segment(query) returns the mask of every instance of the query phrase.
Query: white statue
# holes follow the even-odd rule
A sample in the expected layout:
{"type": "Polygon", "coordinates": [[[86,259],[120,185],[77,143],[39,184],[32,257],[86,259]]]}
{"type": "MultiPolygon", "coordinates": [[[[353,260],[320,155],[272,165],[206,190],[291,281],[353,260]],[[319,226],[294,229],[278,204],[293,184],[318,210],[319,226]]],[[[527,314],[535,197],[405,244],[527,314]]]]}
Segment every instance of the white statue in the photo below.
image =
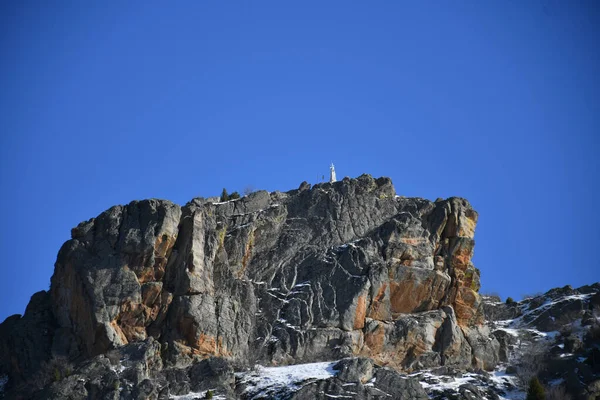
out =
{"type": "Polygon", "coordinates": [[[333,163],[331,163],[330,170],[330,183],[336,182],[337,179],[336,178],[335,168],[333,163]]]}

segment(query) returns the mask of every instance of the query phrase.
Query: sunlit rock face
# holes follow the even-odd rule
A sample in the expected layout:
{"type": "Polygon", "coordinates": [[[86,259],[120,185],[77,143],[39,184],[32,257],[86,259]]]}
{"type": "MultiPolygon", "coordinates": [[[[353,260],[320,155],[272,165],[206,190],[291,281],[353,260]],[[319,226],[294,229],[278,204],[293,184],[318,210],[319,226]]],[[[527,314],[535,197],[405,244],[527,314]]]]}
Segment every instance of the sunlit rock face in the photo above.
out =
{"type": "MultiPolygon", "coordinates": [[[[443,350],[435,337],[438,330],[449,324],[456,337],[451,340],[463,342],[461,329],[482,323],[478,271],[471,263],[477,214],[466,200],[457,198],[434,202],[422,199],[398,197],[389,179],[364,176],[300,189],[285,193],[260,191],[235,201],[216,203],[195,199],[183,207],[161,200],[138,201],[113,208],[73,229],[72,237],[60,251],[51,288],[52,305],[59,325],[73,334],[83,355],[96,355],[114,347],[151,337],[171,345],[168,352],[176,363],[180,356],[256,357],[281,362],[361,353],[387,358],[385,349],[401,335],[406,349],[393,355],[395,365],[407,365],[397,354],[413,359],[427,358],[426,364],[441,362],[443,350]],[[435,310],[446,317],[434,316],[428,334],[412,332],[409,326],[390,328],[405,320],[406,314],[435,310]],[[451,306],[451,319],[441,308],[451,306]],[[437,356],[423,354],[433,351],[437,356]]],[[[472,362],[465,349],[463,362],[472,362]]]]}
{"type": "Polygon", "coordinates": [[[161,346],[160,356],[165,367],[184,367],[212,355],[235,361],[257,360],[264,363],[283,364],[336,359],[353,355],[365,356],[401,371],[444,365],[492,369],[498,358],[498,343],[481,325],[484,319],[479,294],[479,272],[471,263],[477,214],[466,200],[459,198],[434,201],[398,196],[389,178],[362,177],[315,185],[304,184],[287,193],[259,191],[237,200],[218,202],[197,198],[182,207],[165,200],[150,199],[112,208],[72,229],[72,238],[63,245],[57,258],[49,296],[44,297],[52,316],[52,332],[56,332],[44,351],[81,359],[103,354],[112,349],[152,339],[161,346]]]}

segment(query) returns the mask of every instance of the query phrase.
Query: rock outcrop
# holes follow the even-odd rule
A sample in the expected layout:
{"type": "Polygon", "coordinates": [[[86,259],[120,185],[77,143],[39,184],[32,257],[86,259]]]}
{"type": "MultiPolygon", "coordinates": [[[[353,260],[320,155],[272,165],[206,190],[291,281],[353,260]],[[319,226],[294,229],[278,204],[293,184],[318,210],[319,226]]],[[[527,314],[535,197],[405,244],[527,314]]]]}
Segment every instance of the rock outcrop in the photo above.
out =
{"type": "Polygon", "coordinates": [[[483,326],[483,304],[479,295],[479,271],[471,263],[477,214],[466,200],[457,198],[435,201],[397,196],[389,178],[362,177],[315,185],[304,184],[288,193],[259,191],[239,199],[221,203],[198,198],[181,207],[168,201],[151,199],[114,207],[72,229],[71,237],[59,251],[49,293],[36,293],[24,317],[12,316],[0,326],[0,372],[9,375],[9,384],[16,388],[52,357],[64,357],[69,360],[90,360],[116,349],[151,342],[161,363],[160,370],[188,368],[203,359],[218,357],[236,365],[258,362],[278,365],[361,356],[373,359],[377,364],[405,372],[439,366],[492,369],[498,361],[499,342],[483,326]],[[43,331],[43,341],[30,339],[43,331]]]}
{"type": "Polygon", "coordinates": [[[595,399],[600,397],[600,283],[574,289],[570,286],[553,289],[545,293],[528,298],[521,301],[507,304],[493,299],[486,299],[485,308],[489,325],[500,344],[500,360],[508,365],[506,371],[511,371],[525,384],[531,375],[536,375],[549,389],[563,394],[554,398],[595,399]]]}

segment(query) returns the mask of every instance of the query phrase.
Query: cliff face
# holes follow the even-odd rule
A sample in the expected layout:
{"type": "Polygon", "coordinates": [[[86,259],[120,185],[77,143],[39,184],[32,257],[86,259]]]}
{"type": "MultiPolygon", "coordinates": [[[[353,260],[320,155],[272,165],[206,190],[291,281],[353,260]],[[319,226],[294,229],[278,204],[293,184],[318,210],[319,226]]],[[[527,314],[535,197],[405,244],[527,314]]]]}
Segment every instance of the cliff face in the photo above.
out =
{"type": "Polygon", "coordinates": [[[128,344],[151,340],[160,343],[162,361],[167,366],[184,367],[209,356],[283,364],[360,355],[401,370],[443,365],[490,368],[497,362],[498,342],[487,336],[479,290],[479,272],[471,263],[477,214],[466,200],[457,198],[433,202],[424,199],[397,197],[390,179],[365,176],[329,184],[301,185],[299,189],[284,193],[259,191],[235,201],[215,203],[198,198],[181,207],[168,201],[152,199],[114,207],[72,229],[72,237],[60,248],[49,294],[36,295],[40,305],[19,320],[8,320],[2,324],[0,343],[7,352],[0,365],[12,379],[19,380],[38,363],[5,338],[24,325],[36,327],[46,324],[47,339],[36,357],[54,354],[76,359],[88,358],[128,344]],[[41,318],[32,318],[38,308],[48,310],[41,318]]]}

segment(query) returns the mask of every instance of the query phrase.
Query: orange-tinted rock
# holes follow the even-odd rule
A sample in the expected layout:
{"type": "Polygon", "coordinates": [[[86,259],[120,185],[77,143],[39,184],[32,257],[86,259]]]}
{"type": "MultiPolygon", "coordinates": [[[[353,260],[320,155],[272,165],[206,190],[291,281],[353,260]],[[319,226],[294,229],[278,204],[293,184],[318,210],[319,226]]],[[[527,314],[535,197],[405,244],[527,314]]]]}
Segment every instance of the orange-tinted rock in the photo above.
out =
{"type": "Polygon", "coordinates": [[[117,322],[118,321],[111,321],[110,325],[114,330],[117,336],[119,337],[121,344],[123,344],[123,345],[128,343],[128,340],[126,336],[122,330],[117,322]]]}
{"type": "Polygon", "coordinates": [[[144,284],[142,287],[142,301],[144,305],[148,307],[152,307],[158,298],[162,290],[162,282],[151,282],[153,283],[144,284]]]}
{"type": "Polygon", "coordinates": [[[372,277],[372,300],[369,306],[367,316],[373,319],[387,321],[393,320],[401,314],[429,310],[438,308],[445,295],[450,284],[450,278],[447,274],[431,269],[408,267],[401,264],[385,268],[386,275],[377,274],[372,277]]]}
{"type": "Polygon", "coordinates": [[[385,344],[385,323],[378,321],[372,321],[364,335],[364,343],[368,350],[367,354],[376,354],[382,352],[385,344]]]}
{"type": "Polygon", "coordinates": [[[468,325],[479,324],[483,323],[483,314],[480,309],[480,302],[481,304],[480,296],[472,289],[464,287],[459,287],[457,293],[454,306],[459,323],[466,326],[468,325]]]}
{"type": "Polygon", "coordinates": [[[379,288],[371,303],[367,316],[372,319],[377,320],[383,321],[391,319],[391,314],[389,308],[389,295],[388,291],[389,283],[383,283],[379,288]]]}
{"type": "Polygon", "coordinates": [[[365,344],[361,352],[362,355],[366,355],[372,358],[382,365],[386,365],[399,370],[412,371],[416,364],[427,366],[439,365],[439,355],[435,348],[437,331],[442,325],[447,314],[438,310],[419,314],[414,317],[407,315],[400,318],[394,323],[386,323],[379,321],[369,321],[366,327],[365,344]]]}
{"type": "Polygon", "coordinates": [[[117,318],[117,324],[128,342],[143,340],[147,337],[145,327],[147,325],[148,315],[148,307],[138,303],[126,302],[121,307],[121,311],[117,318]]]}
{"type": "Polygon", "coordinates": [[[478,217],[477,212],[471,208],[469,203],[465,199],[455,198],[448,199],[450,206],[450,212],[448,213],[446,225],[443,232],[443,237],[449,238],[456,237],[461,237],[474,238],[474,232],[478,217]]]}
{"type": "Polygon", "coordinates": [[[470,263],[471,259],[473,255],[474,245],[474,240],[469,238],[463,237],[459,237],[450,239],[450,256],[451,264],[454,268],[463,269],[467,267],[470,263]]]}
{"type": "Polygon", "coordinates": [[[212,336],[209,336],[203,333],[200,333],[195,341],[192,346],[199,354],[204,355],[218,355],[218,348],[216,339],[212,336]]]}
{"type": "Polygon", "coordinates": [[[366,315],[366,295],[361,295],[358,299],[356,310],[356,315],[354,320],[354,324],[353,328],[356,329],[361,329],[364,327],[364,323],[366,315]]]}

